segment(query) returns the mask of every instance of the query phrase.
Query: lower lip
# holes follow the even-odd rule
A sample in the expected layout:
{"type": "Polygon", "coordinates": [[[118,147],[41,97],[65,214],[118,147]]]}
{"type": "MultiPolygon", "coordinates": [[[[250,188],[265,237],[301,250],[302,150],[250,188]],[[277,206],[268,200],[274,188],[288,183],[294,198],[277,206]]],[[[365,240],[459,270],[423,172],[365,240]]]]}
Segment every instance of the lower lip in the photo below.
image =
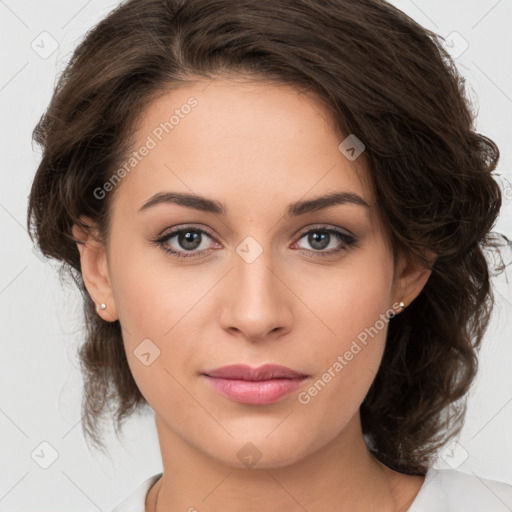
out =
{"type": "Polygon", "coordinates": [[[287,379],[275,379],[260,381],[251,381],[209,377],[211,376],[205,376],[210,385],[219,393],[239,403],[258,405],[270,404],[278,401],[291,393],[300,387],[305,378],[287,379]]]}

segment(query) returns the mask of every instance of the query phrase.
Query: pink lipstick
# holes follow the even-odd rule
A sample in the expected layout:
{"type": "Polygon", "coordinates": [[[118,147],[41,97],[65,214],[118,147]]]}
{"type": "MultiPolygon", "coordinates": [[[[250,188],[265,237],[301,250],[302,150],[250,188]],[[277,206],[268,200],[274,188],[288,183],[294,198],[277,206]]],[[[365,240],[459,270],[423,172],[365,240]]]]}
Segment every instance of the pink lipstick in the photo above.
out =
{"type": "Polygon", "coordinates": [[[232,365],[219,368],[202,373],[209,384],[219,393],[237,402],[246,404],[261,405],[277,402],[297,389],[308,376],[284,366],[268,364],[255,368],[245,365],[232,365]]]}

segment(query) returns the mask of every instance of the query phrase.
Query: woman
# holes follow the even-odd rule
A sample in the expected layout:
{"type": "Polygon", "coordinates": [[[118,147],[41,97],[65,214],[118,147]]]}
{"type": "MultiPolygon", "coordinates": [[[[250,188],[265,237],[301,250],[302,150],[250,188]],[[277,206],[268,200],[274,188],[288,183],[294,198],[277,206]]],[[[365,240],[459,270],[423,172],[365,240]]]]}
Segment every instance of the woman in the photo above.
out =
{"type": "Polygon", "coordinates": [[[242,510],[372,510],[387,511],[496,510],[512,497],[512,486],[493,483],[456,471],[431,469],[437,451],[461,430],[465,397],[477,371],[477,354],[493,305],[485,252],[497,245],[490,233],[502,205],[499,187],[491,175],[500,155],[494,142],[473,130],[473,118],[455,67],[436,36],[384,1],[312,0],[132,0],[122,4],[86,36],[60,80],[51,103],[33,134],[45,151],[30,194],[28,222],[43,254],[62,260],[83,292],[88,333],[81,354],[85,381],[84,428],[96,447],[101,447],[98,419],[114,405],[116,425],[146,403],[154,410],[164,471],[144,481],[115,511],[242,510]]]}

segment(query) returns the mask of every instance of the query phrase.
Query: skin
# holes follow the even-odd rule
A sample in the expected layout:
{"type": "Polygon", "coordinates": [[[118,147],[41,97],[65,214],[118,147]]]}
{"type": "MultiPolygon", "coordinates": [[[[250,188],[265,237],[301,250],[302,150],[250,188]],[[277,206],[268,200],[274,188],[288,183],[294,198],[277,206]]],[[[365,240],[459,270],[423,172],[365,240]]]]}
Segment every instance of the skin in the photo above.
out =
{"type": "MultiPolygon", "coordinates": [[[[409,304],[421,291],[431,272],[413,261],[394,261],[380,224],[367,178],[363,155],[351,162],[337,149],[344,136],[337,132],[319,102],[284,85],[252,83],[221,76],[211,83],[197,82],[167,93],[152,103],[138,122],[134,147],[139,148],[158,125],[192,96],[199,102],[114,189],[109,240],[105,247],[75,225],[85,285],[97,305],[106,301],[108,309],[97,312],[106,321],[120,320],[129,365],[139,388],[154,411],[164,470],[163,476],[152,488],[146,497],[146,511],[234,511],[407,510],[425,479],[392,471],[372,457],[363,438],[358,410],[377,372],[384,350],[387,325],[307,404],[299,403],[298,394],[308,390],[349,348],[358,335],[376,321],[400,301],[409,304]],[[299,390],[271,405],[244,405],[220,395],[209,386],[199,372],[239,362],[255,367],[268,363],[280,364],[309,375],[299,390]],[[200,256],[178,260],[150,241],[174,228],[190,226],[210,230],[213,236],[201,235],[200,256]],[[223,216],[169,203],[138,211],[153,194],[166,191],[192,193],[225,203],[229,213],[223,216]],[[285,216],[288,204],[334,192],[350,192],[361,196],[370,207],[347,203],[294,217],[285,216]],[[323,257],[305,233],[321,231],[323,226],[339,228],[358,239],[351,247],[332,234],[327,249],[342,248],[337,254],[323,257]],[[142,340],[149,338],[161,354],[147,367],[133,353],[142,340]],[[256,240],[263,252],[250,264],[235,251],[248,235],[256,240]],[[247,467],[237,454],[250,441],[262,457],[253,467],[247,467]]],[[[187,253],[176,236],[166,245],[187,253]]]]}

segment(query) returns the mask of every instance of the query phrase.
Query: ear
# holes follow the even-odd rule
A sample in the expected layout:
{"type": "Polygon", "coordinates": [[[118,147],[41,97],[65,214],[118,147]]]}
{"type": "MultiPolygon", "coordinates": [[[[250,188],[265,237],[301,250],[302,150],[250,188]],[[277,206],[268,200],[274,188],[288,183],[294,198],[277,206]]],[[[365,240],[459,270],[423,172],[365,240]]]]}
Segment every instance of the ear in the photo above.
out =
{"type": "MultiPolygon", "coordinates": [[[[426,284],[432,272],[429,268],[424,267],[420,261],[411,257],[401,256],[399,260],[395,277],[394,296],[397,302],[403,302],[406,307],[416,299],[426,284]]],[[[431,267],[437,257],[432,251],[425,251],[425,255],[430,263],[431,267]]]]}
{"type": "Polygon", "coordinates": [[[73,225],[72,231],[75,238],[80,255],[81,270],[85,286],[89,294],[96,305],[96,310],[99,316],[104,320],[110,322],[116,321],[118,318],[112,291],[111,283],[108,266],[106,248],[99,240],[96,227],[89,217],[80,217],[80,221],[90,227],[84,227],[77,224],[73,225]],[[100,304],[106,304],[106,309],[100,309],[100,304]]]}

